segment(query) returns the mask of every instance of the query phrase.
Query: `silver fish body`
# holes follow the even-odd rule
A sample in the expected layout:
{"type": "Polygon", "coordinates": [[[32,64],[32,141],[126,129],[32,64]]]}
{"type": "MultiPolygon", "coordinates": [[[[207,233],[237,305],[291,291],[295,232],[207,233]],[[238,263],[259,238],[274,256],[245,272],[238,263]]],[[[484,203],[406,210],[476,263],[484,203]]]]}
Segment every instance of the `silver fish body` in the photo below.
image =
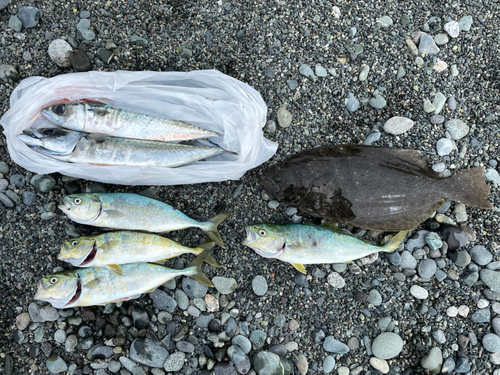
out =
{"type": "Polygon", "coordinates": [[[258,254],[267,258],[275,258],[291,264],[300,271],[305,273],[304,264],[346,263],[378,252],[391,252],[398,248],[408,231],[401,231],[384,246],[377,246],[335,229],[328,225],[319,226],[296,224],[281,225],[277,224],[257,224],[246,227],[247,237],[243,244],[251,248],[258,254]]]}
{"type": "Polygon", "coordinates": [[[218,246],[225,247],[217,231],[217,225],[230,215],[226,213],[220,214],[205,222],[199,222],[189,217],[180,211],[163,202],[136,194],[126,193],[89,193],[87,194],[75,194],[64,197],[64,205],[58,206],[70,219],[79,223],[100,227],[116,229],[145,231],[156,233],[160,233],[192,227],[201,228],[218,246]]]}
{"type": "MultiPolygon", "coordinates": [[[[169,239],[161,236],[149,233],[128,231],[120,231],[116,232],[109,232],[97,235],[93,235],[76,238],[65,241],[57,258],[70,263],[76,267],[109,267],[112,271],[120,273],[120,269],[119,265],[133,263],[159,262],[188,253],[197,255],[201,254],[204,250],[210,249],[214,243],[210,241],[193,248],[187,247],[169,239]]],[[[214,261],[211,265],[218,266],[218,264],[214,261]]],[[[207,260],[212,259],[209,254],[207,260]]]]}
{"type": "Polygon", "coordinates": [[[91,133],[97,133],[117,137],[139,139],[165,142],[191,140],[219,136],[219,134],[193,125],[183,121],[160,118],[114,107],[110,105],[95,103],[60,103],[44,108],[41,112],[43,116],[52,122],[66,129],[91,133]]]}
{"type": "Polygon", "coordinates": [[[151,141],[121,138],[108,136],[96,136],[63,129],[57,129],[39,138],[24,134],[16,136],[29,147],[45,155],[59,160],[74,163],[119,166],[168,167],[178,167],[221,154],[224,150],[218,147],[193,146],[171,143],[166,143],[151,141]]]}
{"type": "Polygon", "coordinates": [[[146,263],[122,265],[122,274],[118,275],[103,267],[81,268],[62,272],[46,276],[38,281],[38,291],[34,299],[47,301],[57,308],[66,308],[80,306],[104,305],[109,303],[129,300],[140,294],[150,292],[171,279],[182,275],[191,277],[209,286],[214,286],[201,272],[201,264],[205,258],[205,253],[201,253],[188,268],[180,270],[172,269],[158,265],[146,263]]]}

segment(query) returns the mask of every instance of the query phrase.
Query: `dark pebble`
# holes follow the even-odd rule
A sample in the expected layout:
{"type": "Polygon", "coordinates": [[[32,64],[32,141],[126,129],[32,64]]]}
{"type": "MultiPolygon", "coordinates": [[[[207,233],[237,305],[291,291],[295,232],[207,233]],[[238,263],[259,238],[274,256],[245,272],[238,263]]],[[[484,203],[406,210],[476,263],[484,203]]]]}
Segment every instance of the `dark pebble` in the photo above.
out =
{"type": "Polygon", "coordinates": [[[140,307],[135,307],[132,311],[132,317],[135,327],[139,329],[144,329],[148,327],[149,323],[149,317],[146,311],[140,307]]]}
{"type": "Polygon", "coordinates": [[[89,58],[85,52],[81,50],[77,49],[75,49],[71,54],[70,58],[71,66],[78,72],[84,72],[88,71],[92,69],[92,64],[89,58]]]}
{"type": "Polygon", "coordinates": [[[209,331],[214,332],[219,332],[221,327],[221,323],[219,319],[212,319],[209,324],[208,327],[209,331]]]}
{"type": "Polygon", "coordinates": [[[10,183],[14,185],[14,186],[18,188],[22,188],[24,186],[25,182],[25,177],[21,174],[13,174],[10,179],[10,183]]]}
{"type": "Polygon", "coordinates": [[[238,373],[236,369],[232,363],[226,362],[218,362],[213,368],[214,374],[217,375],[237,375],[238,373]]]}
{"type": "Polygon", "coordinates": [[[105,48],[99,48],[97,52],[97,54],[101,61],[105,63],[105,64],[109,64],[111,61],[114,54],[113,51],[111,51],[105,48]]]}
{"type": "Polygon", "coordinates": [[[32,28],[38,25],[39,21],[41,17],[41,13],[39,9],[34,7],[22,6],[19,10],[17,15],[23,24],[24,28],[32,28]]]}
{"type": "Polygon", "coordinates": [[[230,317],[227,322],[226,328],[225,330],[228,337],[230,337],[234,336],[235,333],[237,328],[237,323],[235,319],[231,317],[230,317]]]}
{"type": "Polygon", "coordinates": [[[186,353],[193,353],[195,348],[193,344],[187,341],[181,340],[176,343],[176,346],[178,350],[186,353]]]}

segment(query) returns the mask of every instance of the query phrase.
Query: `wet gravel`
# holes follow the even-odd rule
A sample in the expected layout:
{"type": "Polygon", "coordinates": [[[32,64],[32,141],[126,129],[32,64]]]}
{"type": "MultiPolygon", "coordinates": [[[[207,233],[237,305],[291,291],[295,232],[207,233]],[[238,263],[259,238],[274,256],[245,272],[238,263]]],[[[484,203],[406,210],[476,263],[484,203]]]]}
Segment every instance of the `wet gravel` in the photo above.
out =
{"type": "MultiPolygon", "coordinates": [[[[217,69],[250,85],[260,92],[269,108],[265,136],[279,144],[277,155],[237,181],[182,186],[124,187],[79,180],[57,174],[46,176],[26,171],[10,160],[4,135],[0,135],[0,370],[7,375],[63,373],[74,374],[251,374],[255,373],[418,374],[441,370],[445,373],[500,374],[500,299],[499,210],[481,210],[446,201],[435,216],[421,225],[398,251],[346,264],[307,266],[306,277],[287,264],[261,257],[242,245],[245,225],[263,221],[281,223],[298,222],[320,224],[320,220],[270,199],[257,182],[262,172],[296,152],[325,144],[358,143],[416,149],[425,155],[435,171],[447,176],[474,166],[485,166],[493,204],[499,208],[499,45],[500,3],[476,0],[460,3],[435,2],[424,7],[412,1],[363,2],[315,1],[208,2],[203,0],[159,2],[141,0],[86,2],[0,0],[0,97],[3,113],[8,110],[10,94],[21,79],[38,75],[46,77],[83,70],[174,70],[217,69]],[[55,258],[64,239],[92,233],[97,229],[73,223],[55,207],[65,193],[88,192],[141,192],[169,203],[197,220],[204,220],[226,210],[233,214],[219,228],[227,249],[215,249],[214,256],[224,267],[202,269],[217,287],[209,289],[187,278],[170,281],[149,295],[121,304],[60,310],[33,300],[38,278],[69,267],[55,258]]],[[[195,228],[168,233],[169,238],[191,247],[203,241],[203,233],[195,228]]],[[[346,228],[354,234],[379,243],[386,233],[346,228]]],[[[182,268],[191,261],[190,255],[171,260],[170,267],[182,268]]]]}

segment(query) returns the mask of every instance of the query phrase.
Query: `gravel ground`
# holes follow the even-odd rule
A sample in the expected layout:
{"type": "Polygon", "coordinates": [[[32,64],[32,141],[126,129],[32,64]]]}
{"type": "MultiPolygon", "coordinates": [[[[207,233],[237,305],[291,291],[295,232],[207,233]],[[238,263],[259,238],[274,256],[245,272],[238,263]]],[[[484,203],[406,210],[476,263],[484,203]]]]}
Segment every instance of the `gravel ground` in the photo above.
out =
{"type": "MultiPolygon", "coordinates": [[[[262,258],[241,244],[245,225],[262,221],[320,223],[317,219],[270,200],[257,183],[261,173],[293,153],[324,144],[363,143],[420,150],[443,176],[475,166],[486,165],[493,205],[499,207],[498,185],[499,105],[500,3],[491,1],[443,2],[388,1],[384,2],[275,1],[245,2],[113,0],[103,2],[12,1],[0,13],[0,98],[4,112],[8,110],[8,98],[20,79],[37,75],[49,77],[75,70],[57,66],[47,52],[54,39],[66,39],[72,48],[84,51],[94,70],[174,70],[217,69],[250,85],[260,92],[268,107],[267,137],[279,143],[277,155],[237,181],[172,187],[151,187],[146,191],[200,221],[229,210],[233,215],[220,226],[227,248],[213,254],[224,267],[203,269],[210,278],[218,276],[217,288],[204,289],[184,278],[168,283],[153,294],[116,306],[56,310],[33,300],[37,279],[67,265],[55,259],[63,240],[92,232],[92,228],[72,224],[55,206],[67,191],[141,192],[145,188],[102,185],[57,175],[36,177],[10,160],[4,135],[0,135],[0,330],[0,368],[7,374],[66,372],[70,374],[223,374],[248,373],[421,374],[441,371],[445,373],[500,374],[500,297],[499,216],[497,210],[480,210],[447,201],[435,217],[422,224],[396,254],[371,257],[351,264],[310,266],[306,277],[287,264],[262,258]],[[395,115],[407,118],[388,122],[395,115]]],[[[202,231],[191,229],[169,233],[169,237],[191,247],[202,240],[202,231]]],[[[346,228],[369,240],[379,241],[385,234],[346,228]]],[[[174,267],[184,266],[192,259],[187,256],[171,262],[174,267]]],[[[83,70],[88,62],[81,55],[75,66],[83,70]]],[[[0,9],[10,1],[0,0],[0,9]]]]}

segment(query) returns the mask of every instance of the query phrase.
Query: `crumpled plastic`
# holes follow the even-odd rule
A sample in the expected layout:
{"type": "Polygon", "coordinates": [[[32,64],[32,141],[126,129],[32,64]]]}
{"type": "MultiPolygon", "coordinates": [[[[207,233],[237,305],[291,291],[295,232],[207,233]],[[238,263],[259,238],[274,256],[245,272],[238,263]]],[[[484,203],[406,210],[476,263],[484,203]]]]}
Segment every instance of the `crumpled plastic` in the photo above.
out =
{"type": "Polygon", "coordinates": [[[267,108],[260,94],[248,85],[214,70],[185,72],[154,72],[148,71],[130,72],[126,71],[71,73],[50,78],[32,77],[23,80],[11,94],[10,107],[0,121],[7,139],[8,150],[13,161],[26,169],[39,174],[58,172],[64,175],[101,182],[125,185],[166,185],[189,184],[239,179],[247,171],[270,159],[277,150],[277,144],[264,138],[262,129],[265,125],[267,108]],[[158,117],[181,120],[220,133],[221,137],[210,138],[212,142],[233,153],[225,153],[212,158],[176,168],[121,166],[107,166],[69,163],[45,156],[31,149],[14,137],[34,125],[44,121],[50,124],[40,113],[41,108],[63,101],[78,101],[82,100],[103,102],[114,106],[158,117]]]}

